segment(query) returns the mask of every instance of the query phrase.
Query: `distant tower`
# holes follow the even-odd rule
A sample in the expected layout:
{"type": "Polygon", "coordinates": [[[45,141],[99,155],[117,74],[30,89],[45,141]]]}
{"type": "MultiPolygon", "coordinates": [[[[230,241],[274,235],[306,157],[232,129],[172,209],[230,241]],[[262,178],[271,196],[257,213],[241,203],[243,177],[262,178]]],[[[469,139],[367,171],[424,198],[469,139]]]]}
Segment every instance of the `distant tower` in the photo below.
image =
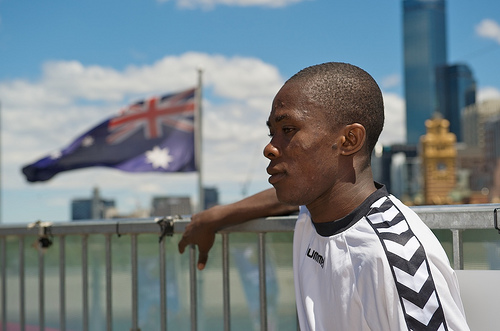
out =
{"type": "Polygon", "coordinates": [[[403,0],[403,34],[404,56],[404,79],[406,106],[407,145],[417,145],[421,136],[425,134],[425,121],[431,118],[438,108],[437,94],[436,69],[447,64],[447,52],[445,7],[445,0],[403,0]]]}
{"type": "Polygon", "coordinates": [[[449,121],[438,116],[424,122],[427,129],[427,134],[421,137],[422,168],[424,184],[424,204],[447,204],[449,193],[456,187],[456,160],[457,154],[455,134],[449,132],[449,121]]]}

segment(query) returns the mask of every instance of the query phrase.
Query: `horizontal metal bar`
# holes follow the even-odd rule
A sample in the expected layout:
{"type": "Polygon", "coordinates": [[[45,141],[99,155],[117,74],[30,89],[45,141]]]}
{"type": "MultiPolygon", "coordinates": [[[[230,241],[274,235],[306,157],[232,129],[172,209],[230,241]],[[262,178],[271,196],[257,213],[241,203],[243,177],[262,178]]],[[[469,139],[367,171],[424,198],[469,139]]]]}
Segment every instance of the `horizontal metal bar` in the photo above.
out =
{"type": "MultiPolygon", "coordinates": [[[[160,233],[160,227],[156,223],[156,218],[145,218],[143,219],[135,219],[105,220],[87,220],[81,221],[57,222],[50,224],[50,234],[55,236],[60,235],[80,235],[103,234],[114,234],[118,235],[148,233],[160,233]]],[[[39,233],[39,228],[36,227],[28,228],[26,224],[22,225],[16,224],[17,225],[2,224],[0,227],[0,235],[32,235],[37,236],[39,233]]],[[[187,220],[191,219],[188,215],[187,220]]]]}
{"type": "MultiPolygon", "coordinates": [[[[431,229],[495,229],[494,213],[496,209],[500,208],[500,204],[477,204],[475,205],[452,205],[430,206],[415,206],[411,207],[431,229]]],[[[161,235],[161,229],[157,222],[158,218],[144,218],[142,219],[96,220],[63,222],[51,223],[50,228],[50,234],[55,236],[61,235],[117,234],[115,235],[149,233],[161,235]]],[[[297,215],[256,219],[245,223],[221,229],[220,233],[242,232],[284,232],[293,231],[297,215]]],[[[14,235],[21,236],[31,235],[35,236],[39,235],[39,228],[35,227],[28,228],[27,224],[0,224],[0,236],[14,235]]],[[[190,221],[190,214],[179,219],[174,219],[174,234],[184,233],[185,228],[190,221]]]]}
{"type": "Polygon", "coordinates": [[[499,204],[478,204],[476,205],[453,205],[431,206],[417,206],[412,208],[431,229],[459,229],[463,230],[468,229],[494,229],[494,210],[500,206],[499,204]]]}

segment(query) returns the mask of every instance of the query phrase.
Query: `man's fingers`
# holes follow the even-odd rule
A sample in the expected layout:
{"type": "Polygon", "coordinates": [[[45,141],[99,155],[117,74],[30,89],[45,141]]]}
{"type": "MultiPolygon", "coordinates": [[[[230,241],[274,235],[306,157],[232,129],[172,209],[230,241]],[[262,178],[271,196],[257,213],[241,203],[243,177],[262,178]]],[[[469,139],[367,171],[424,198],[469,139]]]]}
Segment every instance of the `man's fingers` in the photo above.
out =
{"type": "MultiPolygon", "coordinates": [[[[199,270],[203,270],[205,267],[206,263],[208,259],[208,252],[204,251],[205,250],[200,250],[199,252],[199,256],[198,260],[197,267],[199,270]]],[[[190,245],[186,237],[182,237],[178,244],[178,249],[181,254],[183,254],[185,250],[186,246],[190,245]]]]}
{"type": "Polygon", "coordinates": [[[186,228],[182,237],[178,244],[178,249],[181,254],[185,252],[185,248],[191,245],[198,246],[198,250],[199,254],[197,267],[200,271],[205,268],[208,257],[209,252],[214,243],[215,237],[215,232],[209,227],[203,226],[203,223],[197,222],[192,221],[186,228]]]}
{"type": "Polygon", "coordinates": [[[197,266],[199,270],[203,270],[205,267],[208,257],[208,253],[206,252],[202,252],[200,251],[199,253],[198,264],[197,266]]]}
{"type": "Polygon", "coordinates": [[[178,244],[178,249],[181,254],[183,254],[185,250],[185,248],[187,245],[186,238],[184,237],[182,237],[178,244]]]}

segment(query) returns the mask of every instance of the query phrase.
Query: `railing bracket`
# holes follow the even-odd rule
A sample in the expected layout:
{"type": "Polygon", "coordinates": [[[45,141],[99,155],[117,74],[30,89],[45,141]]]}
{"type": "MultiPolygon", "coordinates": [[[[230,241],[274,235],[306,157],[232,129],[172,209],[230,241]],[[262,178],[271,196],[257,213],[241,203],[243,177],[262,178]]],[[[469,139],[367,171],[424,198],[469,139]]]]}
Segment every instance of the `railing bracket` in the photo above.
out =
{"type": "Polygon", "coordinates": [[[53,242],[52,238],[52,234],[50,228],[52,224],[52,222],[48,222],[36,221],[36,222],[28,224],[28,228],[30,229],[36,227],[39,229],[38,234],[39,236],[37,242],[35,243],[37,249],[44,251],[51,246],[53,242]]]}
{"type": "Polygon", "coordinates": [[[498,220],[498,210],[500,210],[500,208],[495,208],[494,211],[494,226],[500,234],[500,226],[498,220]]]}
{"type": "Polygon", "coordinates": [[[155,221],[160,227],[161,231],[161,234],[159,238],[159,242],[161,243],[164,237],[167,236],[173,236],[174,230],[174,221],[182,219],[182,217],[178,215],[174,215],[176,216],[168,216],[160,218],[156,218],[155,221]]]}

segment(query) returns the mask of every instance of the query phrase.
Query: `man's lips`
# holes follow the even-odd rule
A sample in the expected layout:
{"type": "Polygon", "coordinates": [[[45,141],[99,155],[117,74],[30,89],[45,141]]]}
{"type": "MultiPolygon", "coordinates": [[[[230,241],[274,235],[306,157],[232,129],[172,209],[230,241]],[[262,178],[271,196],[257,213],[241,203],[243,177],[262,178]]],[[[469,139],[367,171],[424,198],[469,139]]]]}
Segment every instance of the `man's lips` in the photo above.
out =
{"type": "Polygon", "coordinates": [[[284,171],[280,171],[268,168],[267,171],[270,176],[268,180],[269,183],[273,185],[285,177],[286,173],[284,171]]]}

